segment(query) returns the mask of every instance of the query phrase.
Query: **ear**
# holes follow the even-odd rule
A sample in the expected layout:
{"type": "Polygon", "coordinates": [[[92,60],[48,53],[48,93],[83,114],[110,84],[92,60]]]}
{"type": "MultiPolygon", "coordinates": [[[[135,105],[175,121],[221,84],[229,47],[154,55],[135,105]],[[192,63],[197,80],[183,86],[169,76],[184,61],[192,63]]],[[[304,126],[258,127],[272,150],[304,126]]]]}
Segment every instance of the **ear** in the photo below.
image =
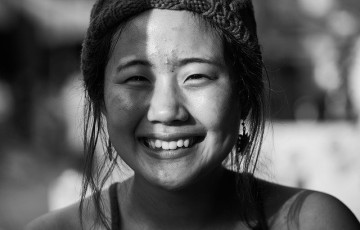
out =
{"type": "Polygon", "coordinates": [[[240,118],[243,120],[245,120],[249,113],[251,108],[251,105],[249,97],[250,97],[246,89],[241,85],[245,84],[239,78],[235,78],[234,83],[235,83],[235,87],[236,97],[238,97],[238,101],[240,110],[240,118]]]}
{"type": "Polygon", "coordinates": [[[239,102],[240,103],[239,107],[240,105],[240,118],[243,120],[245,120],[249,114],[251,109],[251,105],[248,98],[240,97],[241,98],[239,102]]]}
{"type": "Polygon", "coordinates": [[[240,117],[242,120],[246,120],[246,119],[249,114],[250,110],[249,106],[246,106],[246,108],[242,107],[240,117]]]}

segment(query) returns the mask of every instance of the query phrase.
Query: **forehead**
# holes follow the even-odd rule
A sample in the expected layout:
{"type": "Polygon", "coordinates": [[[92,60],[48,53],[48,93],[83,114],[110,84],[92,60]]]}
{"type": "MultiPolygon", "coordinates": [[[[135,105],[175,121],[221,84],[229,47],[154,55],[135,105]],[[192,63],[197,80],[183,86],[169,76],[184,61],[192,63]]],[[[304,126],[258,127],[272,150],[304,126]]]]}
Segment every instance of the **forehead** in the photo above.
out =
{"type": "Polygon", "coordinates": [[[222,42],[219,36],[212,27],[208,25],[201,19],[186,11],[179,11],[154,9],[145,12],[130,20],[120,32],[114,51],[114,55],[119,59],[130,56],[145,57],[149,58],[153,57],[165,59],[161,61],[167,61],[189,56],[215,58],[223,60],[223,52],[222,42]]]}

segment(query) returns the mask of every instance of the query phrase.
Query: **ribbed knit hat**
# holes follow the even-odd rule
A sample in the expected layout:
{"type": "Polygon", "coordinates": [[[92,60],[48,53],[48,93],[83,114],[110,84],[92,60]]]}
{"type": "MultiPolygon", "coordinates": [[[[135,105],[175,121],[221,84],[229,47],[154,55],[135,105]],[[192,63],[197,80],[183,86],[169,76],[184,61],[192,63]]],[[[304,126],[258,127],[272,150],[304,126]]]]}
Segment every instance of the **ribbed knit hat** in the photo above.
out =
{"type": "Polygon", "coordinates": [[[219,27],[240,44],[247,44],[251,46],[257,46],[256,24],[251,0],[97,0],[93,7],[90,18],[90,25],[83,43],[81,62],[81,66],[84,78],[91,78],[99,69],[97,62],[93,60],[99,58],[99,53],[98,46],[99,42],[107,33],[115,28],[120,24],[130,18],[145,11],[155,8],[159,9],[180,10],[184,10],[196,13],[203,17],[206,20],[219,27]]]}

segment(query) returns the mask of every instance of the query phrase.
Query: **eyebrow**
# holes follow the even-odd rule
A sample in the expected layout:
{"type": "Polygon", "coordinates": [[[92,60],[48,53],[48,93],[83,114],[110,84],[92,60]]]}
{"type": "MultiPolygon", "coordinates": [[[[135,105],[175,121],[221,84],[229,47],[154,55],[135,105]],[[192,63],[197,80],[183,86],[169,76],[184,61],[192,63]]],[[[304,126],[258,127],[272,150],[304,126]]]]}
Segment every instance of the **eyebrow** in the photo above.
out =
{"type": "MultiPolygon", "coordinates": [[[[193,63],[203,63],[213,65],[220,67],[224,67],[222,63],[217,61],[217,60],[205,58],[198,58],[194,57],[192,58],[187,58],[181,59],[174,65],[177,66],[184,66],[193,63]]],[[[119,72],[123,70],[124,69],[131,67],[131,66],[140,65],[147,67],[153,67],[153,64],[150,62],[146,60],[139,59],[135,59],[121,64],[117,67],[117,72],[119,72]]]]}
{"type": "Polygon", "coordinates": [[[213,65],[220,67],[223,67],[223,65],[222,63],[217,61],[217,60],[205,58],[184,58],[186,59],[181,59],[179,62],[179,66],[183,66],[192,63],[203,63],[213,65]]]}
{"type": "Polygon", "coordinates": [[[140,65],[148,67],[152,67],[153,65],[148,61],[147,60],[135,59],[136,60],[131,60],[122,64],[120,64],[117,68],[117,72],[119,72],[126,68],[137,65],[140,65]]]}

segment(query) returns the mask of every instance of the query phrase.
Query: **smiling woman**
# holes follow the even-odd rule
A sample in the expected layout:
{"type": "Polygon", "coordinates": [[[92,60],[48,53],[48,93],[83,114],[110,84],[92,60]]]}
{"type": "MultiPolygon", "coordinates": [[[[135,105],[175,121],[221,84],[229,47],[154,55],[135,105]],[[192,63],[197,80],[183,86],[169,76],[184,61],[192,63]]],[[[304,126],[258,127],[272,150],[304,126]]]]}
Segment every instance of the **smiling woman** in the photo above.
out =
{"type": "Polygon", "coordinates": [[[135,186],[143,191],[149,190],[144,185],[144,180],[154,185],[170,189],[180,189],[193,181],[201,175],[210,173],[214,167],[218,167],[231,150],[236,139],[239,125],[239,99],[234,94],[235,90],[224,61],[220,39],[209,31],[200,30],[201,25],[192,18],[190,13],[185,11],[174,11],[154,9],[146,12],[133,19],[121,33],[105,70],[104,97],[104,108],[110,140],[119,155],[136,173],[134,183],[141,183],[135,186]],[[167,23],[171,19],[171,24],[167,23]]]}
{"type": "Polygon", "coordinates": [[[200,1],[196,0],[134,1],[100,0],[95,4],[91,16],[91,22],[84,43],[82,57],[82,67],[88,100],[85,134],[85,150],[86,158],[84,174],[83,195],[80,203],[41,217],[30,224],[28,229],[282,229],[357,229],[360,225],[350,211],[337,199],[322,193],[286,187],[257,179],[253,175],[261,145],[264,123],[264,83],[262,75],[263,64],[256,33],[256,26],[251,1],[200,1]],[[103,186],[120,158],[134,171],[134,176],[123,182],[114,184],[104,191],[103,186]],[[108,148],[103,162],[96,162],[95,149],[99,138],[103,138],[108,148]],[[84,198],[89,185],[92,190],[92,197],[84,198]],[[105,171],[105,176],[99,177],[105,171]]]}

